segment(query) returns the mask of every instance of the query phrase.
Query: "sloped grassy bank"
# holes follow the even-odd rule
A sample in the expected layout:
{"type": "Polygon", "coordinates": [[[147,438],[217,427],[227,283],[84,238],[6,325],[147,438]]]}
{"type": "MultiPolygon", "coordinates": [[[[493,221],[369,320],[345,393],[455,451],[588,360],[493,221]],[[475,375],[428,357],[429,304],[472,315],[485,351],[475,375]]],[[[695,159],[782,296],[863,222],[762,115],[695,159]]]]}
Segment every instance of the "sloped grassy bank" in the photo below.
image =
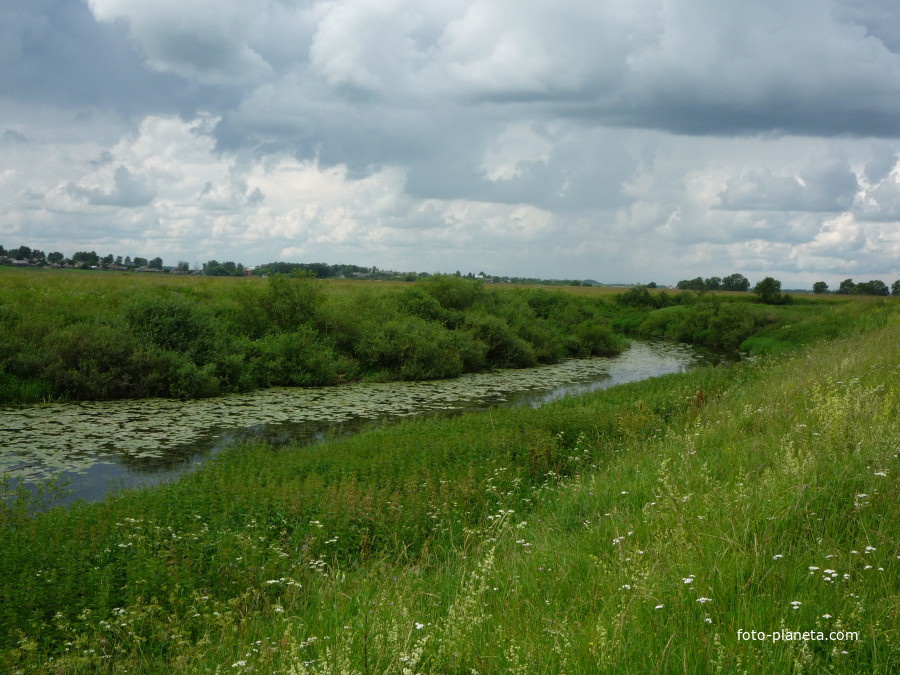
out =
{"type": "Polygon", "coordinates": [[[0,668],[13,672],[561,672],[896,672],[900,664],[898,621],[898,454],[900,450],[900,324],[897,304],[882,303],[879,327],[772,359],[660,378],[531,409],[500,410],[443,421],[411,421],[319,446],[277,450],[262,445],[237,448],[201,471],[163,488],[124,493],[101,504],[58,509],[33,517],[7,509],[0,534],[0,668]],[[742,640],[740,632],[809,631],[825,639],[742,640]]]}

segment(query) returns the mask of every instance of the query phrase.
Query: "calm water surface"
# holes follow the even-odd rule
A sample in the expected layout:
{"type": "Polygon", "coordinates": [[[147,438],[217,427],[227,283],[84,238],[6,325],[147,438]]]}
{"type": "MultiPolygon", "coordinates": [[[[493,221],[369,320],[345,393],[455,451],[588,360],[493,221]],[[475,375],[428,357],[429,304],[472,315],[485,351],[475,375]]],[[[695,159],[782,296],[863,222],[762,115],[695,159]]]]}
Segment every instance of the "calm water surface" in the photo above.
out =
{"type": "Polygon", "coordinates": [[[0,472],[29,485],[57,477],[69,481],[66,503],[79,499],[96,501],[115,489],[166,482],[210,459],[223,449],[246,440],[263,439],[276,444],[311,443],[331,435],[351,433],[376,420],[428,414],[454,414],[461,411],[507,406],[539,406],[553,400],[665,374],[682,372],[706,360],[702,354],[681,344],[633,342],[629,349],[617,357],[580,359],[538,368],[470,374],[452,380],[390,383],[354,383],[332,387],[303,389],[283,388],[195,401],[154,400],[77,403],[0,407],[0,472]]]}

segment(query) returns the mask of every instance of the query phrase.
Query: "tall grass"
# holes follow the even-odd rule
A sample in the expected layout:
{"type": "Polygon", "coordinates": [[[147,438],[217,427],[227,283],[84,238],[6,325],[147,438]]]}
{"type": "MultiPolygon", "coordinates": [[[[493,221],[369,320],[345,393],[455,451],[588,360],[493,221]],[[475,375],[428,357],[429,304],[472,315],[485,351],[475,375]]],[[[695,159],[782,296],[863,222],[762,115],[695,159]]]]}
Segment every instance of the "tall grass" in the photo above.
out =
{"type": "Polygon", "coordinates": [[[6,509],[0,534],[0,667],[11,672],[548,672],[896,672],[900,664],[898,624],[898,489],[895,476],[900,445],[900,324],[896,302],[860,309],[861,333],[759,361],[660,378],[549,404],[541,409],[498,410],[446,420],[415,420],[306,448],[239,447],[176,484],[112,496],[104,503],[57,509],[32,517],[24,510],[6,509]],[[826,639],[748,641],[738,631],[821,631],[826,639]]]}

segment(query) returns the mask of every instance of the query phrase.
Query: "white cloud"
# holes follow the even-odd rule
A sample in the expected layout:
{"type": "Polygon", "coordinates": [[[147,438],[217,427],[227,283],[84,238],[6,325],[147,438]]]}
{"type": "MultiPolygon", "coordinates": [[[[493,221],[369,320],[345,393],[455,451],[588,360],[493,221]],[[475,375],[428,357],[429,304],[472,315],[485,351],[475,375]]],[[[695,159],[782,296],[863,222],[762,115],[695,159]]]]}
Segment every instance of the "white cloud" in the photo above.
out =
{"type": "Polygon", "coordinates": [[[846,161],[838,158],[816,157],[807,166],[776,174],[764,167],[755,169],[730,179],[725,188],[720,194],[721,208],[735,210],[768,211],[796,211],[833,212],[849,210],[859,189],[857,177],[846,161]]]}
{"type": "Polygon", "coordinates": [[[572,2],[563,7],[538,0],[383,0],[191,0],[87,0],[37,0],[0,13],[0,231],[7,245],[148,252],[175,259],[236,259],[252,265],[284,255],[431,271],[460,269],[535,276],[664,281],[732,273],[789,275],[784,281],[870,272],[898,276],[900,117],[900,6],[887,0],[712,3],[705,1],[572,2]]]}

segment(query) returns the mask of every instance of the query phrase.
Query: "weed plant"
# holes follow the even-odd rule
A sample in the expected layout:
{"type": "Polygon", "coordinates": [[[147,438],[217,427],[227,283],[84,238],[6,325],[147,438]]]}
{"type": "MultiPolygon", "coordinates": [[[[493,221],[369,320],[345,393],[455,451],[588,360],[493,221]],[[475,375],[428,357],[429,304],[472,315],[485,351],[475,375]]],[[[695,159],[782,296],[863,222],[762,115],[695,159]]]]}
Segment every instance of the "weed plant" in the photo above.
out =
{"type": "MultiPolygon", "coordinates": [[[[170,486],[123,492],[104,501],[30,515],[21,500],[4,508],[0,530],[0,668],[6,672],[561,673],[775,672],[890,673],[900,670],[897,455],[900,451],[900,309],[896,303],[870,303],[843,310],[859,325],[855,334],[767,358],[659,378],[548,404],[540,409],[504,409],[447,419],[413,420],[314,446],[277,449],[259,444],[239,447],[170,486]],[[804,630],[823,639],[786,639],[804,630]],[[762,641],[741,636],[766,632],[762,641]]],[[[819,335],[811,326],[777,339],[819,335]]]]}

